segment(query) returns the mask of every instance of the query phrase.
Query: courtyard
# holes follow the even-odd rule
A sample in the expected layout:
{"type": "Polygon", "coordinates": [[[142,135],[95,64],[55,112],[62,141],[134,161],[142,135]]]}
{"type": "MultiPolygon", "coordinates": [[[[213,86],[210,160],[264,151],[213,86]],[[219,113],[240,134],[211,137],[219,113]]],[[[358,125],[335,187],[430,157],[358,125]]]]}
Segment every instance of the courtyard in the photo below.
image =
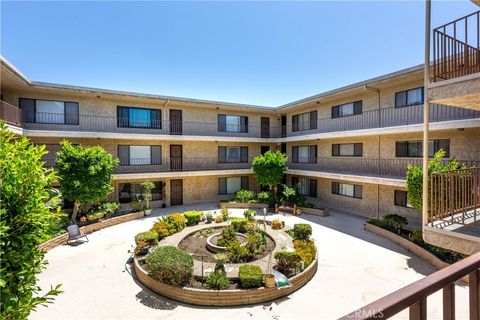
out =
{"type": "MultiPolygon", "coordinates": [[[[53,305],[39,308],[30,315],[30,319],[226,319],[336,319],[370,302],[434,272],[434,268],[418,257],[385,239],[363,230],[364,218],[334,210],[328,218],[309,215],[295,216],[282,214],[266,216],[269,220],[278,216],[288,226],[298,223],[308,223],[312,225],[314,239],[318,249],[318,270],[312,280],[299,290],[285,298],[264,304],[240,307],[216,308],[198,307],[176,302],[158,295],[140,284],[131,274],[128,261],[134,246],[134,235],[148,228],[158,217],[171,213],[194,209],[206,212],[219,211],[214,203],[210,204],[187,205],[154,210],[151,216],[97,231],[89,235],[89,242],[76,246],[62,245],[47,252],[48,267],[39,277],[39,285],[44,289],[61,282],[64,293],[58,296],[53,305]]],[[[428,297],[428,316],[432,319],[440,319],[442,315],[441,292],[428,297]]],[[[457,284],[456,292],[458,301],[468,298],[468,287],[457,284]]],[[[463,304],[457,307],[457,317],[462,320],[468,316],[467,306],[463,304]]],[[[241,217],[244,209],[229,209],[233,216],[241,217]]],[[[404,312],[397,315],[396,319],[408,318],[408,314],[404,312]]]]}

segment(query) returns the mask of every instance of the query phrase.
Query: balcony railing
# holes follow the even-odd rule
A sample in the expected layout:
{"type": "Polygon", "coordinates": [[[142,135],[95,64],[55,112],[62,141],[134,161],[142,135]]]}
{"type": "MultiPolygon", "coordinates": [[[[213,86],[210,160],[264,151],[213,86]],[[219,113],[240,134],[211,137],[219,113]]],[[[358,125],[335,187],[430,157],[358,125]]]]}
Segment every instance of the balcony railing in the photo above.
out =
{"type": "MultiPolygon", "coordinates": [[[[226,132],[218,131],[218,123],[208,122],[191,122],[187,121],[177,122],[155,120],[149,121],[124,121],[116,117],[92,115],[80,115],[77,122],[73,124],[66,124],[64,114],[36,113],[36,122],[23,123],[26,129],[39,130],[79,131],[163,135],[223,136],[230,137],[245,137],[258,138],[265,137],[265,133],[260,126],[249,125],[248,129],[229,126],[230,131],[226,132]]],[[[386,108],[367,111],[357,115],[332,119],[330,117],[318,119],[316,129],[292,132],[292,126],[270,127],[269,134],[270,138],[332,132],[389,127],[417,124],[423,124],[423,104],[400,108],[386,108]]],[[[430,113],[430,122],[434,122],[480,118],[480,111],[441,105],[432,105],[430,113]]]]}
{"type": "Polygon", "coordinates": [[[160,164],[153,164],[121,165],[116,169],[115,173],[119,174],[130,173],[147,173],[164,172],[187,171],[221,170],[249,169],[251,168],[252,158],[249,158],[247,162],[233,162],[219,163],[217,157],[195,157],[189,158],[183,157],[185,158],[163,158],[160,164]]]}
{"type": "MultiPolygon", "coordinates": [[[[423,124],[423,105],[416,105],[398,108],[386,108],[370,110],[357,115],[342,117],[333,119],[330,117],[318,119],[316,129],[300,131],[292,131],[292,126],[288,125],[288,136],[294,136],[310,134],[333,132],[355,130],[380,128],[418,124],[423,124]]],[[[443,105],[431,105],[430,112],[430,122],[438,122],[456,120],[480,118],[480,111],[443,105]]],[[[304,124],[309,127],[310,122],[304,124]]],[[[299,127],[304,126],[300,122],[299,127]]]]}
{"type": "Polygon", "coordinates": [[[427,319],[427,297],[442,289],[443,297],[443,319],[455,319],[456,302],[469,304],[469,319],[480,319],[480,252],[473,255],[402,288],[359,309],[341,318],[343,320],[387,319],[408,308],[409,310],[409,319],[427,319]],[[455,282],[468,274],[469,276],[469,301],[455,299],[455,282]]]}
{"type": "Polygon", "coordinates": [[[430,222],[444,221],[450,224],[457,224],[473,226],[480,226],[480,170],[478,164],[469,169],[438,172],[431,173],[430,188],[430,222]]]}
{"type": "Polygon", "coordinates": [[[461,18],[439,27],[433,30],[433,64],[432,68],[433,74],[433,81],[436,82],[459,77],[480,72],[480,11],[476,12],[461,18]]]}
{"type": "MultiPolygon", "coordinates": [[[[300,157],[298,163],[288,163],[288,169],[314,171],[332,173],[388,177],[401,178],[405,178],[407,170],[407,165],[411,164],[415,166],[422,166],[422,159],[374,159],[358,157],[351,157],[347,158],[343,157],[329,157],[314,159],[313,163],[308,163],[309,159],[300,157]]],[[[470,166],[480,165],[480,161],[476,161],[456,160],[460,163],[470,166]]],[[[443,160],[442,163],[446,163],[450,160],[443,160]]]]}
{"type": "Polygon", "coordinates": [[[21,110],[18,108],[10,104],[3,101],[0,101],[0,120],[2,120],[9,124],[21,127],[21,110]]]}

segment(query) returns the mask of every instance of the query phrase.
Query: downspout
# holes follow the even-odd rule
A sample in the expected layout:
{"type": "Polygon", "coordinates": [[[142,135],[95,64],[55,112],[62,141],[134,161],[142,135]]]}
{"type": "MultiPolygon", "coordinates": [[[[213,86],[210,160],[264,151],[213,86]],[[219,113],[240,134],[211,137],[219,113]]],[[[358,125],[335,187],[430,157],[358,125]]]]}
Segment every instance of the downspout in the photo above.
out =
{"type": "MultiPolygon", "coordinates": [[[[424,226],[428,224],[428,188],[429,178],[428,174],[429,138],[429,116],[430,104],[426,97],[424,97],[424,116],[423,139],[423,162],[422,160],[423,174],[422,211],[422,225],[424,226]]],[[[430,69],[430,41],[431,19],[431,0],[426,0],[425,37],[425,46],[424,79],[424,91],[426,94],[429,83],[430,69]]],[[[422,235],[425,239],[425,230],[422,235]]]]}

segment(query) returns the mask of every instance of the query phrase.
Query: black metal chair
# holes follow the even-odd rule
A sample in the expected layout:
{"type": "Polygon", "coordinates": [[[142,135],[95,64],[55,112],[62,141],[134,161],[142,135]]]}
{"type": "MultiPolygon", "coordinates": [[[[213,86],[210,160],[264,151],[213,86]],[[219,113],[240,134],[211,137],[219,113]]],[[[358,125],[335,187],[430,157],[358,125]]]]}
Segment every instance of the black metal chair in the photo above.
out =
{"type": "Polygon", "coordinates": [[[85,238],[86,240],[87,241],[83,240],[81,242],[88,242],[89,240],[86,234],[81,234],[81,232],[78,226],[79,225],[74,224],[67,227],[68,237],[67,244],[69,244],[74,241],[76,244],[79,240],[80,241],[80,239],[85,238]]]}

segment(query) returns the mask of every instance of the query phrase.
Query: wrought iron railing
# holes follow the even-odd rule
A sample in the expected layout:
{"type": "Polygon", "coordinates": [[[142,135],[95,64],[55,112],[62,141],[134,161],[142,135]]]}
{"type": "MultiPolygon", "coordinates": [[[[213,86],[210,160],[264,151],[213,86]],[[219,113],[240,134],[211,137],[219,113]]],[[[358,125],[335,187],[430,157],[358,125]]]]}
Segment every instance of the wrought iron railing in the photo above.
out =
{"type": "Polygon", "coordinates": [[[455,78],[480,72],[480,10],[441,26],[433,29],[433,62],[432,69],[434,82],[455,78]]]}

